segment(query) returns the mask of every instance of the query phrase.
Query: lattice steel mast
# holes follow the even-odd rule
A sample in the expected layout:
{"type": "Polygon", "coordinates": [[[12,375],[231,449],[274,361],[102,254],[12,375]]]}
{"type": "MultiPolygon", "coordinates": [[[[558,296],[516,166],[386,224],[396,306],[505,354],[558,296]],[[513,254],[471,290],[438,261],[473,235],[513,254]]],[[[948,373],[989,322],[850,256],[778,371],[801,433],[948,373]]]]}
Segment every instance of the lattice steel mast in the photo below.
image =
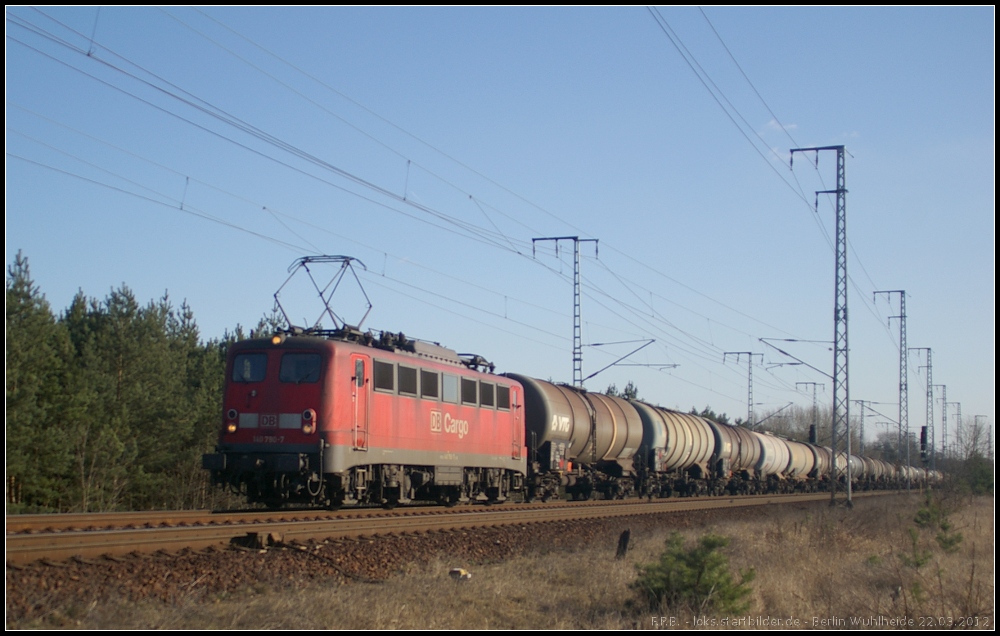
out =
{"type": "Polygon", "coordinates": [[[763,354],[746,351],[744,352],[724,352],[724,364],[727,355],[733,355],[737,356],[737,364],[741,355],[748,355],[748,395],[747,428],[755,429],[755,419],[753,405],[753,388],[752,363],[754,355],[759,356],[763,359],[763,354]]]}
{"type": "Polygon", "coordinates": [[[953,402],[949,404],[956,406],[956,417],[955,440],[953,446],[955,449],[955,456],[960,460],[965,459],[964,454],[962,429],[961,403],[953,402]]]}
{"type": "Polygon", "coordinates": [[[866,404],[870,405],[873,402],[869,400],[855,400],[855,402],[861,406],[860,410],[859,427],[860,431],[859,436],[859,454],[864,455],[865,451],[865,424],[866,404]]]}
{"type": "Polygon", "coordinates": [[[941,451],[943,460],[947,460],[947,412],[946,389],[946,385],[934,385],[934,387],[940,388],[942,392],[942,444],[941,451]]]}
{"type": "Polygon", "coordinates": [[[902,450],[902,440],[906,439],[907,490],[909,491],[911,486],[909,474],[910,460],[910,451],[908,417],[907,349],[906,330],[905,290],[893,290],[889,291],[879,291],[873,292],[873,299],[879,294],[899,294],[900,300],[900,316],[890,316],[890,318],[900,318],[900,342],[899,347],[900,351],[899,366],[899,410],[898,433],[900,455],[902,450]]]}
{"type": "Polygon", "coordinates": [[[824,385],[809,381],[811,382],[796,382],[796,389],[799,385],[808,386],[812,385],[813,391],[813,396],[812,419],[811,429],[809,433],[809,443],[816,444],[818,433],[818,414],[817,391],[817,386],[826,386],[824,385]]]}
{"type": "Polygon", "coordinates": [[[846,440],[846,498],[848,505],[852,505],[851,496],[850,438],[848,356],[848,294],[846,223],[846,202],[845,145],[791,149],[790,167],[796,152],[814,152],[817,168],[819,151],[835,150],[837,159],[837,182],[835,190],[817,191],[816,208],[818,212],[818,193],[836,194],[835,298],[834,317],[834,359],[833,388],[833,410],[831,428],[831,441],[834,458],[831,469],[831,505],[835,503],[839,477],[837,468],[838,432],[843,429],[846,440]]]}
{"type": "Polygon", "coordinates": [[[573,385],[579,388],[583,388],[582,363],[581,316],[581,302],[580,262],[579,243],[584,242],[594,242],[596,256],[598,239],[581,239],[576,236],[555,237],[533,238],[533,254],[536,241],[554,241],[556,245],[556,253],[558,257],[558,243],[563,240],[573,241],[574,245],[574,315],[573,338],[573,385]]]}
{"type": "Polygon", "coordinates": [[[921,460],[924,466],[934,468],[933,449],[934,432],[933,419],[933,395],[932,372],[932,352],[931,348],[911,348],[910,351],[926,351],[927,361],[926,367],[920,367],[927,369],[926,414],[926,422],[925,431],[922,437],[922,453],[921,460]]]}

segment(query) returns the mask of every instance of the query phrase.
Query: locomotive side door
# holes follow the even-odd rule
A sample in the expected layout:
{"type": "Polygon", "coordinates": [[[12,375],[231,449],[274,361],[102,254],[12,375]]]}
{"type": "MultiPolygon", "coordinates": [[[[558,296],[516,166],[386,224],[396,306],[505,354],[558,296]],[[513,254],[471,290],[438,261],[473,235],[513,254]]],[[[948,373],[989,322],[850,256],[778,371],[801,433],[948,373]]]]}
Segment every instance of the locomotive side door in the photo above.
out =
{"type": "Polygon", "coordinates": [[[353,432],[353,449],[358,450],[368,450],[369,422],[369,404],[371,367],[369,358],[359,354],[351,354],[351,367],[353,371],[350,379],[351,385],[353,420],[352,426],[353,432]]]}
{"type": "Polygon", "coordinates": [[[516,387],[511,387],[511,401],[512,425],[512,440],[511,457],[516,460],[521,458],[523,443],[521,434],[524,429],[522,407],[522,400],[520,394],[520,390],[516,387]]]}

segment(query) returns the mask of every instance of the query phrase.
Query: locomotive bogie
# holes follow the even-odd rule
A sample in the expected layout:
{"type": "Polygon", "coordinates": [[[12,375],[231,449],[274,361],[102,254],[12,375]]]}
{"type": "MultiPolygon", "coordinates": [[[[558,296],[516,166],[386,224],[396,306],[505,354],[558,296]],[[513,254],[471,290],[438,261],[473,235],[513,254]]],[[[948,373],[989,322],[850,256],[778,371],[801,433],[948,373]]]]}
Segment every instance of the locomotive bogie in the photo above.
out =
{"type": "Polygon", "coordinates": [[[392,464],[377,464],[353,467],[344,473],[327,475],[325,506],[335,508],[345,505],[381,505],[388,508],[417,501],[430,501],[450,505],[475,501],[486,503],[501,503],[507,500],[512,492],[518,492],[523,489],[523,474],[498,468],[438,466],[412,466],[392,464]]]}

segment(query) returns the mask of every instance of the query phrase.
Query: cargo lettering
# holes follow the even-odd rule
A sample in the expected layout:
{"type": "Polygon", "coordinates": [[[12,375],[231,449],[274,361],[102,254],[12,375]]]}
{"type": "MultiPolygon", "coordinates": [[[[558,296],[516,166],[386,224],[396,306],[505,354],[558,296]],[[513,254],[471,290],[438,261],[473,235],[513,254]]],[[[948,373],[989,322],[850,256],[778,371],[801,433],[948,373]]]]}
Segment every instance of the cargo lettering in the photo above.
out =
{"type": "Polygon", "coordinates": [[[470,426],[467,420],[452,418],[451,414],[445,413],[442,418],[441,411],[431,411],[430,426],[431,433],[445,433],[457,435],[459,439],[463,439],[469,432],[470,426]]]}
{"type": "Polygon", "coordinates": [[[454,418],[448,413],[443,414],[439,411],[433,410],[430,413],[430,429],[432,433],[443,433],[455,434],[461,439],[468,435],[470,426],[468,421],[454,418]]]}
{"type": "Polygon", "coordinates": [[[457,434],[460,440],[466,435],[469,433],[469,424],[466,420],[454,419],[451,418],[450,414],[445,414],[444,419],[444,431],[447,433],[457,434]]]}
{"type": "Polygon", "coordinates": [[[551,424],[551,431],[559,433],[568,433],[570,430],[570,420],[569,416],[563,415],[553,414],[551,424]]]}

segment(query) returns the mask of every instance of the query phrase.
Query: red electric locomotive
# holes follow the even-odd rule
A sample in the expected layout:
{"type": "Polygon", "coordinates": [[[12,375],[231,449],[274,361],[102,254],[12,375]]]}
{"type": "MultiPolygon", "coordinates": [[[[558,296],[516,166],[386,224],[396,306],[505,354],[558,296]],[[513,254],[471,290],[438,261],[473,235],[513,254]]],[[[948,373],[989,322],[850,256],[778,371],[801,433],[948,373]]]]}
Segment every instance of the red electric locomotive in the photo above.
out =
{"type": "Polygon", "coordinates": [[[517,381],[478,370],[484,363],[479,357],[463,356],[439,346],[385,333],[378,340],[349,328],[328,337],[279,334],[269,340],[255,339],[235,343],[228,352],[223,429],[215,454],[203,455],[203,467],[211,471],[214,482],[227,484],[253,501],[276,507],[286,503],[335,507],[346,504],[379,504],[389,507],[419,499],[451,504],[473,500],[498,503],[523,487],[526,471],[524,436],[523,388],[517,381]]]}

